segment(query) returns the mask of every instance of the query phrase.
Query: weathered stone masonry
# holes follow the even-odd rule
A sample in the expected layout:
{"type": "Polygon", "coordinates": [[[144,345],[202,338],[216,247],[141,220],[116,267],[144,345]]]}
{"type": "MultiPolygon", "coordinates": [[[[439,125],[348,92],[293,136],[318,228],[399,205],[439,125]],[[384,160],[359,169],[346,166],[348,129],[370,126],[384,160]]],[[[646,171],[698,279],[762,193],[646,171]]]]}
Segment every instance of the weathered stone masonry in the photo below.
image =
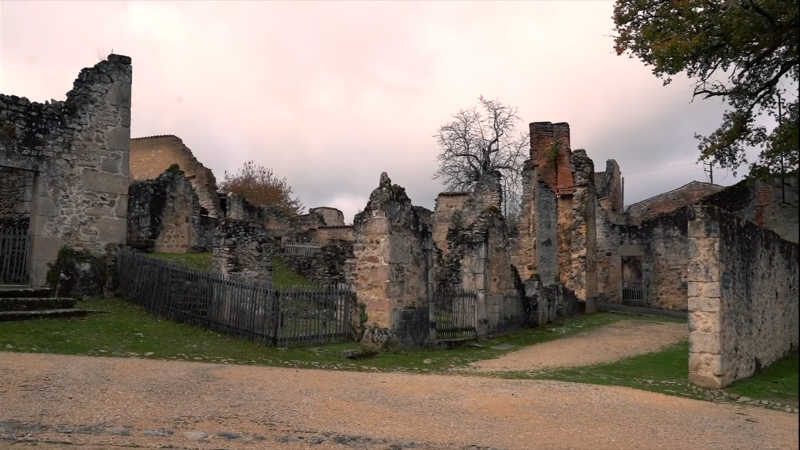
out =
{"type": "Polygon", "coordinates": [[[690,261],[688,273],[688,295],[690,339],[690,382],[713,389],[723,387],[736,380],[757,374],[761,369],[792,351],[796,351],[800,340],[800,311],[798,307],[798,245],[781,239],[778,235],[739,218],[714,206],[694,206],[688,231],[689,235],[690,261]]]}
{"type": "Polygon", "coordinates": [[[113,54],[93,67],[82,70],[64,102],[54,101],[41,104],[19,97],[0,94],[0,166],[34,172],[31,202],[31,283],[37,287],[44,283],[48,264],[56,259],[57,252],[64,245],[97,253],[105,252],[114,246],[124,244],[126,237],[127,196],[129,181],[130,119],[132,70],[130,57],[113,54]]]}
{"type": "Polygon", "coordinates": [[[412,324],[427,323],[429,283],[427,256],[424,251],[426,240],[430,240],[430,230],[420,219],[403,188],[393,184],[387,175],[382,173],[378,187],[371,194],[365,209],[354,217],[354,258],[350,266],[352,281],[356,290],[358,301],[365,309],[367,319],[361,340],[363,344],[383,347],[393,342],[414,345],[427,338],[427,327],[422,329],[412,326],[404,326],[407,321],[412,324]]]}
{"type": "Polygon", "coordinates": [[[173,164],[178,164],[192,184],[202,206],[210,217],[223,218],[217,194],[217,188],[216,179],[211,170],[198,161],[189,148],[185,145],[181,139],[173,135],[163,135],[131,139],[130,174],[132,181],[140,181],[154,179],[161,175],[173,164]]]}
{"type": "Polygon", "coordinates": [[[531,157],[523,172],[523,202],[518,242],[513,261],[523,279],[528,280],[536,274],[545,286],[557,283],[561,283],[571,290],[585,306],[587,312],[594,312],[597,293],[596,270],[595,176],[592,162],[583,150],[571,151],[570,146],[569,124],[565,123],[535,122],[530,124],[531,146],[531,157]]]}

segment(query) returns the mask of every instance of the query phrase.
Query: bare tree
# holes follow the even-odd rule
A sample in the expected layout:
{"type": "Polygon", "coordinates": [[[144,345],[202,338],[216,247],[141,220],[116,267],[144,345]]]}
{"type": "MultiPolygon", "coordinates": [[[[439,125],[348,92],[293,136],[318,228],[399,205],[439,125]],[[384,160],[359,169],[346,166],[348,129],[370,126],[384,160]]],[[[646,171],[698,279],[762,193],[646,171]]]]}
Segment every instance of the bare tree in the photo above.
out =
{"type": "Polygon", "coordinates": [[[441,126],[435,136],[441,150],[437,157],[440,165],[433,178],[442,180],[447,189],[463,191],[471,190],[484,173],[497,170],[501,173],[503,185],[503,212],[506,217],[514,217],[519,214],[521,199],[521,171],[524,162],[527,158],[530,139],[529,133],[523,132],[516,134],[517,122],[521,121],[517,115],[518,107],[503,104],[497,99],[487,99],[480,95],[480,105],[466,110],[461,110],[453,116],[454,120],[441,126]]]}

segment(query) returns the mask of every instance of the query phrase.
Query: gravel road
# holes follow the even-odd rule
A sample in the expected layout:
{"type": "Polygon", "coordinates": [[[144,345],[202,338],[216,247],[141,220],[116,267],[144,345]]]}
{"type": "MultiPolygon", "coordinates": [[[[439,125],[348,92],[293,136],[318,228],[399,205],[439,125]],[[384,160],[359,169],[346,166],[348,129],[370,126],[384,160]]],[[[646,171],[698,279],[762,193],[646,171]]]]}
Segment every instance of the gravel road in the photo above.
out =
{"type": "Polygon", "coordinates": [[[544,381],[511,380],[466,376],[344,372],[149,360],[0,352],[0,446],[97,449],[113,447],[177,448],[362,449],[685,449],[798,449],[798,415],[751,407],[697,401],[630,389],[544,381]]]}
{"type": "Polygon", "coordinates": [[[546,342],[508,353],[496,359],[483,360],[470,364],[468,368],[454,369],[458,371],[474,371],[483,372],[506,371],[536,371],[556,368],[585,366],[616,361],[628,357],[659,351],[682,340],[688,339],[689,330],[686,323],[658,322],[649,322],[622,320],[596,329],[569,337],[546,342]]]}

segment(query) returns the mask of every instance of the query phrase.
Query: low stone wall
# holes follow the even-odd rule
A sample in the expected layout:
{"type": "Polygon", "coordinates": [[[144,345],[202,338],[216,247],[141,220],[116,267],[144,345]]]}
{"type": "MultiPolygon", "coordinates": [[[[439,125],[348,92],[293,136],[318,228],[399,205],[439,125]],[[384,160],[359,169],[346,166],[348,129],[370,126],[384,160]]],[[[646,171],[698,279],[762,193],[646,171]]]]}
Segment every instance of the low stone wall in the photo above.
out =
{"type": "Polygon", "coordinates": [[[136,182],[132,183],[129,188],[128,217],[128,246],[147,252],[182,253],[192,251],[210,251],[213,233],[210,223],[201,227],[200,202],[192,185],[181,170],[166,172],[155,179],[136,182]]]}
{"type": "Polygon", "coordinates": [[[341,225],[343,226],[326,226],[317,228],[314,232],[313,241],[322,244],[338,241],[346,241],[353,242],[353,227],[351,226],[341,225]]]}
{"type": "Polygon", "coordinates": [[[798,299],[798,245],[781,239],[778,235],[712,206],[693,206],[688,229],[690,250],[688,276],[690,348],[689,375],[691,383],[710,388],[721,388],[739,379],[752,376],[789,352],[797,350],[800,337],[798,299]]]}
{"type": "Polygon", "coordinates": [[[277,258],[298,274],[313,282],[323,286],[332,286],[347,283],[345,272],[345,264],[347,260],[353,257],[352,243],[347,241],[336,241],[324,246],[315,255],[290,255],[283,253],[277,253],[277,258]]]}
{"type": "Polygon", "coordinates": [[[271,241],[261,225],[255,223],[226,219],[221,221],[215,232],[215,242],[213,253],[212,267],[214,271],[231,278],[242,279],[260,283],[272,284],[273,280],[271,241]]]}

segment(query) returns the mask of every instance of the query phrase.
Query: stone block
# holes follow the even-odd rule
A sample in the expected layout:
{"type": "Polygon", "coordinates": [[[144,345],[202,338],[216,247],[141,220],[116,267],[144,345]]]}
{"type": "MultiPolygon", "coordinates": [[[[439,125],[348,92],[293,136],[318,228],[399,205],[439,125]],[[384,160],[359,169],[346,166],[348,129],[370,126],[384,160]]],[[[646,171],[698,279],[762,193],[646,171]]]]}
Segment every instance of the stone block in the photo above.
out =
{"type": "Polygon", "coordinates": [[[60,237],[37,235],[33,235],[31,241],[31,259],[35,261],[46,262],[52,262],[56,260],[58,252],[65,242],[60,237]]]}
{"type": "Polygon", "coordinates": [[[700,312],[689,312],[689,320],[688,324],[690,333],[695,332],[702,332],[719,333],[721,330],[721,321],[719,313],[702,311],[700,312]]]}
{"type": "Polygon", "coordinates": [[[722,352],[721,337],[720,333],[712,332],[694,331],[689,334],[690,353],[708,353],[717,355],[722,352]]]}
{"type": "Polygon", "coordinates": [[[56,217],[58,214],[58,209],[52,199],[48,197],[41,196],[36,198],[35,212],[37,216],[48,217],[56,217]]]}
{"type": "Polygon", "coordinates": [[[707,238],[704,237],[700,238],[690,238],[688,244],[688,256],[690,260],[717,260],[719,256],[720,243],[718,238],[707,238]]]}
{"type": "Polygon", "coordinates": [[[701,298],[718,298],[721,296],[720,291],[720,282],[703,282],[693,281],[687,283],[688,290],[687,294],[689,298],[696,297],[701,298]]]}
{"type": "Polygon", "coordinates": [[[130,128],[126,127],[116,127],[106,131],[107,148],[110,150],[115,150],[130,151],[130,128]]]}
{"type": "Polygon", "coordinates": [[[120,126],[123,127],[130,128],[131,122],[131,109],[129,108],[122,107],[119,109],[120,113],[120,126]]]}
{"type": "Polygon", "coordinates": [[[120,159],[118,156],[110,156],[101,158],[101,162],[100,167],[101,171],[110,173],[115,174],[121,174],[120,159]]]}
{"type": "Polygon", "coordinates": [[[699,237],[717,237],[720,235],[719,216],[719,208],[712,206],[691,206],[693,218],[688,221],[688,235],[690,238],[699,237]]]}
{"type": "Polygon", "coordinates": [[[108,94],[109,101],[112,105],[127,108],[131,108],[132,88],[131,83],[124,81],[114,82],[108,94]]]}
{"type": "Polygon", "coordinates": [[[688,306],[688,310],[691,312],[719,312],[721,309],[721,301],[719,297],[689,297],[687,302],[688,306]]]}
{"type": "Polygon", "coordinates": [[[390,228],[390,223],[388,218],[384,217],[375,217],[366,221],[364,225],[364,229],[363,234],[369,236],[373,236],[388,235],[390,228]]]}
{"type": "Polygon", "coordinates": [[[704,261],[692,260],[688,265],[687,282],[718,282],[720,279],[720,265],[718,261],[704,261]]]}
{"type": "Polygon", "coordinates": [[[84,169],[82,173],[82,180],[83,188],[90,191],[111,193],[118,194],[127,194],[129,186],[129,178],[126,176],[103,173],[88,169],[84,169]]]}
{"type": "Polygon", "coordinates": [[[109,217],[100,219],[97,223],[97,227],[100,240],[105,243],[112,243],[123,244],[126,242],[127,232],[127,222],[125,218],[107,218],[109,217]]]}
{"type": "Polygon", "coordinates": [[[117,201],[117,205],[115,211],[115,216],[118,218],[127,218],[128,208],[128,195],[120,195],[117,201]]]}
{"type": "Polygon", "coordinates": [[[711,389],[721,389],[723,383],[721,377],[716,376],[708,374],[705,374],[690,372],[689,377],[689,382],[693,384],[704,388],[711,389]]]}

